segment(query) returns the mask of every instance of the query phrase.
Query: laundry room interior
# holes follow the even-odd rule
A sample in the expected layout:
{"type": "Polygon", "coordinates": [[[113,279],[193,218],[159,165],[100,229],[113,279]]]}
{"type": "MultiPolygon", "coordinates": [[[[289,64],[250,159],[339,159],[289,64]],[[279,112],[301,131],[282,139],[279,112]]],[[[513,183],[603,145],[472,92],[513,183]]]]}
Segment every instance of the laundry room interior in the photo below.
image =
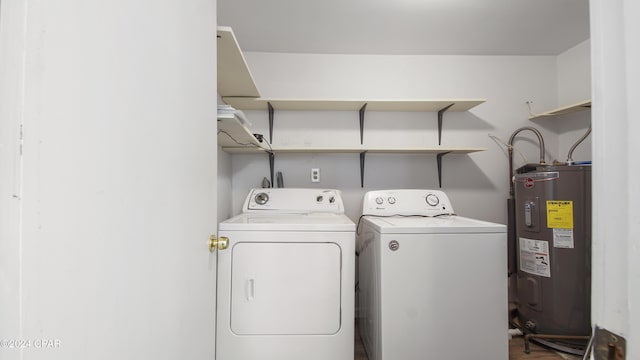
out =
{"type": "MultiPolygon", "coordinates": [[[[484,149],[470,154],[448,154],[442,158],[442,187],[455,203],[461,214],[497,222],[505,222],[509,182],[507,144],[512,133],[520,127],[531,126],[539,129],[544,137],[546,162],[565,161],[570,148],[590,127],[590,111],[582,111],[560,116],[545,116],[529,120],[532,115],[590,100],[590,48],[588,38],[556,56],[388,55],[294,54],[243,52],[261,96],[268,99],[361,100],[362,104],[379,100],[401,101],[479,99],[482,103],[467,111],[445,112],[442,127],[442,147],[484,149]]],[[[353,148],[360,145],[359,111],[275,110],[273,123],[273,147],[298,148],[300,153],[275,153],[274,172],[282,172],[285,187],[320,187],[341,189],[344,196],[348,215],[354,219],[359,216],[362,196],[369,189],[412,188],[440,188],[436,156],[432,154],[415,154],[412,149],[438,148],[438,111],[366,111],[363,132],[363,147],[407,149],[396,153],[366,155],[363,186],[361,185],[359,152],[331,153],[331,148],[353,148]],[[320,183],[311,182],[312,168],[320,168],[320,183]],[[313,148],[328,149],[314,152],[313,148]]],[[[261,186],[265,177],[270,181],[269,156],[264,152],[249,154],[230,154],[223,149],[219,152],[220,202],[220,219],[238,213],[248,189],[261,186]]],[[[521,133],[515,141],[514,167],[539,160],[539,146],[534,134],[521,133]]],[[[265,110],[242,110],[251,124],[250,131],[264,136],[266,142],[269,138],[269,113],[265,110]]],[[[574,160],[591,160],[589,136],[574,152],[574,160]]]]}
{"type": "Polygon", "coordinates": [[[640,173],[633,154],[640,152],[638,116],[640,45],[640,5],[634,0],[137,0],[86,1],[2,0],[0,4],[0,335],[0,360],[126,359],[261,360],[385,360],[442,359],[519,360],[640,359],[640,284],[632,274],[640,273],[639,192],[633,181],[640,173]]]}
{"type": "MultiPolygon", "coordinates": [[[[298,47],[277,41],[261,43],[259,22],[248,22],[244,7],[260,6],[250,2],[219,1],[219,66],[218,102],[226,112],[240,111],[234,118],[244,130],[231,132],[225,127],[219,131],[218,174],[219,220],[224,220],[241,212],[247,193],[254,188],[304,188],[337,189],[341,192],[346,215],[360,226],[365,194],[370,191],[385,189],[431,189],[445,192],[458,215],[507,225],[511,181],[516,169],[530,164],[563,165],[591,164],[591,49],[588,27],[588,2],[574,2],[562,6],[571,6],[571,23],[557,25],[556,30],[570,32],[574,39],[555,49],[538,50],[540,39],[530,45],[523,39],[517,46],[487,49],[467,43],[454,51],[439,53],[422,44],[404,51],[381,48],[341,52],[328,48],[335,53],[314,53],[314,45],[298,47]],[[392,103],[391,107],[374,110],[381,103],[392,103]],[[236,60],[224,59],[227,50],[236,60]],[[239,46],[221,46],[221,41],[239,46]],[[417,104],[436,103],[429,108],[417,104]]],[[[512,304],[518,301],[516,272],[509,264],[508,300],[512,304]]],[[[280,24],[274,31],[286,40],[298,31],[284,30],[280,24]]],[[[561,329],[559,334],[589,336],[589,332],[561,329]]],[[[569,355],[556,353],[557,358],[582,355],[581,350],[569,349],[569,355]]],[[[300,18],[303,6],[297,6],[289,11],[300,18]]],[[[401,358],[408,353],[387,353],[386,358],[401,358]]],[[[356,318],[364,310],[360,309],[356,287],[356,318]]],[[[369,359],[385,358],[366,349],[369,359]]],[[[583,271],[576,270],[589,281],[588,263],[583,271]]],[[[395,37],[405,36],[404,32],[389,28],[395,37]]],[[[286,19],[275,16],[274,23],[287,23],[286,19]]],[[[585,289],[580,289],[584,302],[589,303],[585,289]]],[[[450,253],[452,263],[463,254],[450,253]]],[[[501,354],[484,354],[486,358],[500,358],[501,354]]],[[[228,113],[218,120],[230,122],[228,113]]],[[[468,355],[449,353],[455,359],[468,355]]],[[[398,281],[412,282],[421,280],[405,278],[398,281]]],[[[574,240],[590,243],[590,237],[574,240]]],[[[465,44],[464,32],[457,41],[465,44]]]]}

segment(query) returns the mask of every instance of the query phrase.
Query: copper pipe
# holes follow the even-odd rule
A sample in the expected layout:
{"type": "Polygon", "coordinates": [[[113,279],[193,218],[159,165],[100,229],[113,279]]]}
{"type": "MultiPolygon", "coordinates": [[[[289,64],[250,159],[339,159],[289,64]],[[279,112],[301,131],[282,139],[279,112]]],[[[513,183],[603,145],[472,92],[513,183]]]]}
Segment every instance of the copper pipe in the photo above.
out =
{"type": "Polygon", "coordinates": [[[540,334],[528,334],[524,336],[524,342],[525,348],[524,352],[528,354],[530,353],[530,339],[534,338],[545,339],[569,340],[589,340],[590,336],[563,335],[540,334]]]}

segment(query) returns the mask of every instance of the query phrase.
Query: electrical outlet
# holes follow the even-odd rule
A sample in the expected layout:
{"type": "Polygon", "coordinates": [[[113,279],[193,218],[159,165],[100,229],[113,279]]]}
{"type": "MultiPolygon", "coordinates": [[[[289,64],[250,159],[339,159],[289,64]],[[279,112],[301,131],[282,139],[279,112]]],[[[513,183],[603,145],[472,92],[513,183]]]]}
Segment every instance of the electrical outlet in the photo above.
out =
{"type": "Polygon", "coordinates": [[[311,182],[320,182],[320,168],[312,168],[311,171],[311,182]]]}

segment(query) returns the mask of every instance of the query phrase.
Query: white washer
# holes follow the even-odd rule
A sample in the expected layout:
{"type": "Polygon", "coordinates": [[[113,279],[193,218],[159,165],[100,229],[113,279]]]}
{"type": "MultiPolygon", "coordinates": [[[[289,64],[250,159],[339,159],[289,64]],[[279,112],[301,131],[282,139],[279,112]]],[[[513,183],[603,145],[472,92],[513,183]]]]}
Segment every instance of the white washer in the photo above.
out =
{"type": "Polygon", "coordinates": [[[219,224],[219,235],[229,239],[229,248],[218,252],[217,360],[269,360],[329,359],[336,360],[353,360],[354,351],[355,225],[346,215],[339,190],[277,188],[273,189],[254,189],[249,192],[243,207],[243,213],[219,224]]]}
{"type": "Polygon", "coordinates": [[[358,254],[359,322],[362,339],[370,360],[425,359],[443,359],[454,360],[477,359],[508,360],[507,253],[506,226],[457,216],[446,194],[440,191],[428,190],[385,190],[365,193],[363,204],[363,216],[358,228],[357,245],[358,254]]]}

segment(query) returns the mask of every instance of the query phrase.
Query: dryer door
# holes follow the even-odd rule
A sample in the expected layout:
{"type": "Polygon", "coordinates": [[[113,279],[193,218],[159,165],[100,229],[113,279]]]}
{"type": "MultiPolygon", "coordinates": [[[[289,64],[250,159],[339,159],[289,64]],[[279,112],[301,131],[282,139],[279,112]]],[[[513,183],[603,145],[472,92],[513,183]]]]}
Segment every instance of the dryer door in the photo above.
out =
{"type": "Polygon", "coordinates": [[[254,242],[243,242],[235,245],[232,250],[231,281],[231,331],[238,335],[293,335],[297,334],[316,335],[328,335],[337,333],[340,329],[341,289],[341,249],[336,243],[254,242]]]}

